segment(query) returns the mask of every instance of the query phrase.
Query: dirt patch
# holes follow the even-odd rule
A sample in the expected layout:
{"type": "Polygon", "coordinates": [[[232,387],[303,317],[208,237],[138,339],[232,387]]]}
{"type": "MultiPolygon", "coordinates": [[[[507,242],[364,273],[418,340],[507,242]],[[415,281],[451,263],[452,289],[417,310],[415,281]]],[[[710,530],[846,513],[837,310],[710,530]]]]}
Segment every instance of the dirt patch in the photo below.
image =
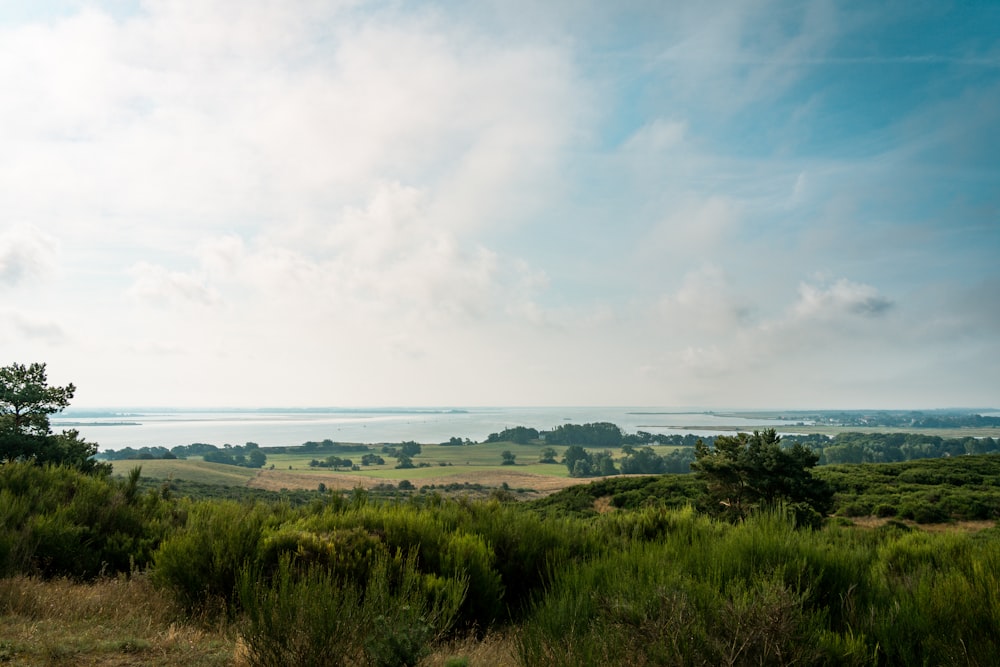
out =
{"type": "Polygon", "coordinates": [[[383,481],[359,475],[340,474],[334,475],[320,473],[290,472],[275,470],[262,470],[252,479],[248,481],[247,486],[271,491],[290,490],[316,490],[321,483],[328,489],[341,490],[351,490],[355,488],[361,488],[368,489],[383,481]]]}
{"type": "Polygon", "coordinates": [[[881,527],[893,521],[927,532],[959,532],[974,533],[997,526],[995,521],[961,521],[933,524],[920,524],[915,522],[881,517],[868,516],[851,518],[852,524],[859,527],[872,529],[881,527]]]}
{"type": "Polygon", "coordinates": [[[953,523],[935,524],[914,524],[924,531],[933,532],[950,532],[952,531],[972,533],[995,527],[996,522],[992,521],[957,521],[953,523]]]}
{"type": "Polygon", "coordinates": [[[593,507],[598,514],[605,514],[616,510],[612,504],[612,500],[610,496],[603,496],[594,500],[593,507]]]}

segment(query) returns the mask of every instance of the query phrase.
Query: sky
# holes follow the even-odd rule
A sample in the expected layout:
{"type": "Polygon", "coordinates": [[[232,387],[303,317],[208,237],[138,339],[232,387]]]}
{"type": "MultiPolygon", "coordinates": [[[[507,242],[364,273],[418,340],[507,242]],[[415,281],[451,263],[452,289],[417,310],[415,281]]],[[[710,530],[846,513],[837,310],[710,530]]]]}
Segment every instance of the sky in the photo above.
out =
{"type": "Polygon", "coordinates": [[[0,364],[45,362],[50,382],[77,386],[73,406],[680,406],[790,409],[1000,407],[1000,2],[866,2],[517,0],[406,2],[387,0],[4,0],[0,13],[0,364]]]}

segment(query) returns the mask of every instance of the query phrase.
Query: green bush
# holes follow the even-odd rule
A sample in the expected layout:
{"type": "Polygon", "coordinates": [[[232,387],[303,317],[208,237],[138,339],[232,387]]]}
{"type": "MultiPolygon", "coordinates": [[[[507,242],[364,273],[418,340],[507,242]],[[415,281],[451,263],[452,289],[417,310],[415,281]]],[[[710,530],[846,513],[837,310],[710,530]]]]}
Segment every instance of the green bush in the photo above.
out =
{"type": "Polygon", "coordinates": [[[259,545],[265,527],[277,521],[272,511],[260,504],[249,505],[228,501],[194,503],[189,507],[187,525],[164,541],[154,555],[153,582],[170,590],[191,610],[205,604],[221,603],[228,605],[233,601],[238,573],[246,568],[259,565],[259,545]]]}
{"type": "Polygon", "coordinates": [[[993,664],[1000,648],[1000,542],[995,538],[894,530],[864,531],[854,528],[829,527],[821,531],[794,530],[791,522],[778,514],[764,515],[718,533],[682,516],[673,517],[674,528],[660,532],[651,540],[626,538],[622,552],[601,556],[576,568],[564,568],[523,625],[517,643],[523,665],[734,664],[938,665],[993,664]]]}
{"type": "Polygon", "coordinates": [[[885,518],[897,516],[897,509],[895,505],[882,503],[878,505],[874,508],[874,513],[876,517],[885,518]]]}
{"type": "Polygon", "coordinates": [[[300,563],[315,563],[329,569],[336,576],[347,579],[365,580],[371,563],[375,562],[377,556],[386,552],[386,547],[379,536],[360,527],[335,529],[328,532],[318,533],[283,525],[263,537],[260,544],[260,561],[265,568],[276,567],[282,555],[291,555],[300,563]]]}
{"type": "Polygon", "coordinates": [[[722,586],[714,586],[671,563],[672,547],[660,544],[637,544],[620,555],[604,557],[581,568],[563,571],[551,591],[524,624],[517,643],[521,664],[552,666],[662,664],[816,664],[824,658],[829,642],[822,639],[822,615],[809,612],[804,594],[789,588],[779,576],[735,579],[722,586]]]}
{"type": "Polygon", "coordinates": [[[465,594],[464,582],[456,580],[447,581],[420,573],[414,556],[397,555],[380,554],[374,561],[366,580],[338,577],[328,568],[314,562],[298,562],[288,554],[282,555],[272,576],[250,566],[242,569],[237,582],[238,599],[243,610],[238,630],[252,664],[277,667],[286,665],[323,666],[366,664],[381,667],[414,665],[429,652],[430,643],[448,631],[465,594]]]}
{"type": "Polygon", "coordinates": [[[251,664],[261,667],[283,667],[287,665],[301,665],[305,667],[336,666],[357,663],[362,656],[359,633],[365,626],[361,616],[361,591],[354,582],[341,582],[327,569],[314,563],[300,568],[294,566],[292,557],[286,554],[280,557],[276,570],[269,579],[260,570],[244,564],[237,581],[238,600],[243,611],[238,628],[251,664]]]}
{"type": "Polygon", "coordinates": [[[1000,549],[997,539],[977,539],[961,534],[934,534],[912,531],[887,542],[880,547],[875,570],[879,598],[868,613],[869,633],[878,649],[879,660],[888,664],[981,665],[995,664],[996,656],[1000,654],[1000,549]]]}
{"type": "Polygon", "coordinates": [[[86,475],[74,469],[56,466],[41,466],[28,463],[8,463],[0,467],[0,574],[30,574],[48,577],[61,576],[88,578],[146,567],[151,561],[153,552],[160,542],[175,526],[178,517],[169,504],[154,493],[140,494],[137,487],[139,477],[138,468],[124,481],[86,475]]]}

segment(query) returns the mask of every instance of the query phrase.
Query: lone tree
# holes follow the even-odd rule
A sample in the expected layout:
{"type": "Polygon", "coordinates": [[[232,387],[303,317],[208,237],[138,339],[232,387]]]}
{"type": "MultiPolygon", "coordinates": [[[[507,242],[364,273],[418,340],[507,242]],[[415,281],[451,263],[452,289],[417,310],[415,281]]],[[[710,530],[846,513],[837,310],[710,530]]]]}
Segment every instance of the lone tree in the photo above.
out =
{"type": "Polygon", "coordinates": [[[695,449],[696,461],[690,464],[696,476],[706,482],[711,513],[733,520],[741,520],[753,511],[783,502],[793,510],[800,525],[816,525],[832,506],[832,491],[827,482],[813,478],[811,471],[818,461],[818,455],[798,443],[789,448],[780,447],[780,437],[773,428],[751,434],[739,433],[735,436],[720,436],[715,439],[714,448],[710,448],[699,440],[695,449]]]}
{"type": "Polygon", "coordinates": [[[64,387],[49,387],[44,363],[15,364],[0,368],[0,462],[29,461],[67,465],[89,473],[110,473],[110,465],[97,463],[92,457],[97,451],[97,444],[85,442],[76,430],[67,430],[57,435],[51,432],[49,419],[50,415],[60,412],[67,407],[75,392],[72,382],[64,387]]]}

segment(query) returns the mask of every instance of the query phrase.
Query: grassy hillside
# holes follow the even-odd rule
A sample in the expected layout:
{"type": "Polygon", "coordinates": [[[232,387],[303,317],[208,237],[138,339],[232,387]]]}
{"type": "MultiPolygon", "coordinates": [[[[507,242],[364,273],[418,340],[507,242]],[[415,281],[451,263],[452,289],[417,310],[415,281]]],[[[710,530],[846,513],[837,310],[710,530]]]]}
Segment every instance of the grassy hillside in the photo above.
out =
{"type": "MultiPolygon", "coordinates": [[[[820,466],[813,469],[814,476],[830,483],[835,491],[833,515],[841,517],[872,516],[901,519],[925,524],[955,521],[997,520],[1000,516],[1000,455],[980,455],[948,458],[927,459],[902,463],[820,466]]],[[[545,510],[587,515],[611,508],[634,509],[651,504],[677,507],[702,502],[702,488],[691,475],[662,475],[645,477],[622,476],[571,487],[536,502],[536,506],[545,510]]]]}
{"type": "Polygon", "coordinates": [[[201,484],[223,486],[243,486],[257,474],[256,470],[234,466],[205,462],[200,459],[183,460],[179,459],[155,459],[137,461],[133,460],[113,461],[113,475],[124,476],[134,467],[141,467],[143,477],[159,480],[180,479],[201,484]]]}

